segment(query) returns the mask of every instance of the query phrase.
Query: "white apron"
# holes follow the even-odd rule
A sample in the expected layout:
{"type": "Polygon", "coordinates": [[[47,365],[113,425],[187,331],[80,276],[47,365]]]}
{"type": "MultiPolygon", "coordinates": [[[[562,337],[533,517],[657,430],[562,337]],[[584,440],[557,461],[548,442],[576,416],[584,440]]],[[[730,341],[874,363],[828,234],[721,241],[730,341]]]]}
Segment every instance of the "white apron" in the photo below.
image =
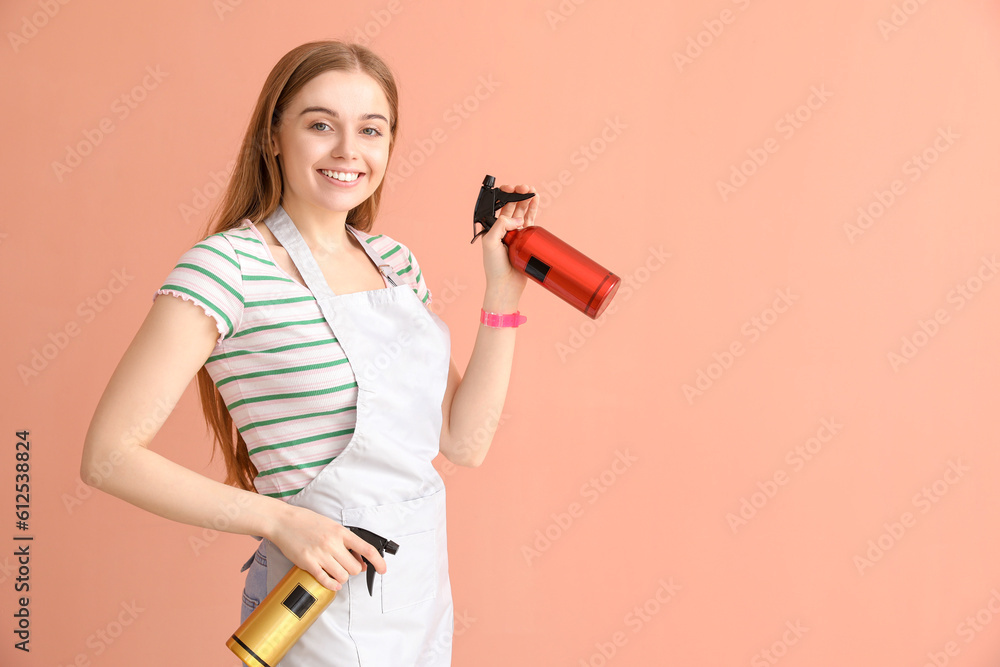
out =
{"type": "MultiPolygon", "coordinates": [[[[398,279],[388,267],[380,269],[392,287],[337,296],[331,291],[313,255],[281,205],[265,222],[289,255],[315,298],[355,373],[358,389],[356,429],[346,448],[305,487],[286,502],[319,512],[343,524],[367,529],[400,545],[396,554],[386,554],[387,574],[375,576],[373,595],[369,595],[365,572],[350,577],[334,600],[276,667],[373,667],[396,666],[446,667],[451,664],[453,606],[448,567],[444,482],[431,463],[439,451],[443,402],[450,362],[450,335],[447,325],[420,301],[411,287],[398,279]]],[[[267,592],[271,591],[293,565],[276,545],[265,539],[267,592]]],[[[376,266],[385,263],[367,242],[362,245],[376,266]]]]}

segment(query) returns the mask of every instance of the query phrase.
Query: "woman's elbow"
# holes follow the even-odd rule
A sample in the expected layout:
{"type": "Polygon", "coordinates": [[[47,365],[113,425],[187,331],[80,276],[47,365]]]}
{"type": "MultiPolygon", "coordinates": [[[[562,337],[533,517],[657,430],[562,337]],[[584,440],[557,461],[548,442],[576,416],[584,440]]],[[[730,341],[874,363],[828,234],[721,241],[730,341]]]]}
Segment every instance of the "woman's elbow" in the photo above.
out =
{"type": "Polygon", "coordinates": [[[91,442],[85,443],[80,462],[79,474],[82,481],[89,486],[95,488],[99,488],[105,477],[100,474],[101,466],[99,462],[99,458],[91,442]]]}
{"type": "Polygon", "coordinates": [[[449,461],[455,465],[472,468],[477,468],[481,466],[485,459],[490,443],[479,443],[472,445],[467,442],[452,443],[448,446],[442,446],[441,451],[449,461]]]}
{"type": "Polygon", "coordinates": [[[464,464],[467,467],[472,468],[476,468],[480,467],[483,463],[485,459],[485,453],[484,455],[472,457],[467,460],[464,464]]]}
{"type": "Polygon", "coordinates": [[[115,470],[125,461],[125,454],[118,448],[108,448],[100,446],[100,439],[88,437],[85,442],[82,454],[79,472],[81,480],[89,486],[98,489],[103,489],[115,470]]]}

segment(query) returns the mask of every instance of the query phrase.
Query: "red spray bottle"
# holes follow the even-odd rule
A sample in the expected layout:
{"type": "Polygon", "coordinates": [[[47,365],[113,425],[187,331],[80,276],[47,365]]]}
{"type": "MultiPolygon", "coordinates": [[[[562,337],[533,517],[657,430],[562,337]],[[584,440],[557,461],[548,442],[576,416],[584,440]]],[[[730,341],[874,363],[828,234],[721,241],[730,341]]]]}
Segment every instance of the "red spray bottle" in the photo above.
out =
{"type": "MultiPolygon", "coordinates": [[[[542,227],[531,225],[523,228],[508,231],[502,239],[507,248],[511,265],[592,319],[599,317],[610,303],[620,285],[620,278],[564,242],[542,227]]],[[[496,219],[495,214],[505,204],[531,198],[535,193],[508,193],[493,187],[496,179],[488,174],[484,179],[475,209],[473,226],[474,234],[471,243],[491,228],[496,219]],[[476,233],[476,223],[484,228],[476,233]]]]}

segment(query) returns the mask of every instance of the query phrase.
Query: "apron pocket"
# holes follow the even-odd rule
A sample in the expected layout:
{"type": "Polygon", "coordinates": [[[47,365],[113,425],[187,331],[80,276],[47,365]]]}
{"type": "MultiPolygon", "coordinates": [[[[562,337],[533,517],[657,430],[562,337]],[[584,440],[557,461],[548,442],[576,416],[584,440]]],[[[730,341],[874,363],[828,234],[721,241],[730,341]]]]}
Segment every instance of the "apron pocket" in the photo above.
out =
{"type": "MultiPolygon", "coordinates": [[[[352,624],[355,611],[367,608],[378,614],[385,614],[438,598],[441,575],[442,561],[448,557],[441,542],[445,534],[445,491],[443,486],[426,496],[382,505],[343,509],[343,525],[361,527],[399,544],[397,554],[384,554],[387,567],[385,575],[376,574],[373,605],[358,599],[357,606],[352,602],[352,624]]],[[[352,600],[357,589],[359,597],[370,599],[365,583],[366,573],[358,573],[358,586],[351,585],[352,600]]]]}
{"type": "Polygon", "coordinates": [[[386,613],[435,598],[438,590],[438,576],[437,529],[432,529],[424,531],[392,538],[399,546],[398,554],[386,555],[387,570],[385,575],[375,575],[381,577],[382,612],[386,613]]]}

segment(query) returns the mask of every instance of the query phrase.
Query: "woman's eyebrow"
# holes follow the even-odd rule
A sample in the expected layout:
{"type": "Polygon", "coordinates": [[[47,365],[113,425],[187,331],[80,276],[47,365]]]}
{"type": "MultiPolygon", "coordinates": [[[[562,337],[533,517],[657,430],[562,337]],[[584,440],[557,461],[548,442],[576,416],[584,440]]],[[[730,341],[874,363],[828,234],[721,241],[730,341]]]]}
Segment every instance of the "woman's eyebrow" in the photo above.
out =
{"type": "MultiPolygon", "coordinates": [[[[304,115],[311,112],[320,112],[339,119],[339,114],[335,111],[333,111],[324,107],[312,106],[313,107],[308,107],[302,110],[299,115],[304,115]]],[[[389,120],[380,114],[369,113],[359,116],[359,120],[380,119],[384,121],[388,124],[389,120]]]]}

